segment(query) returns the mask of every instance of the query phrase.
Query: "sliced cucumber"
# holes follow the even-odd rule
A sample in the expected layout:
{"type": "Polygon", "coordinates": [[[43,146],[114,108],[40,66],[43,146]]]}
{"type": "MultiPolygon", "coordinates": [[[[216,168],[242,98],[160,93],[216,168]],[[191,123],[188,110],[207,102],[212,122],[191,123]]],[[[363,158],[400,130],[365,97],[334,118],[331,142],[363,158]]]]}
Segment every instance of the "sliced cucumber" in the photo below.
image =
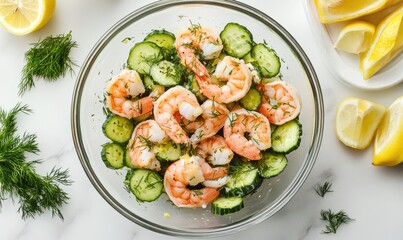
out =
{"type": "Polygon", "coordinates": [[[155,86],[155,84],[152,78],[150,77],[152,76],[146,75],[143,76],[143,81],[145,88],[149,91],[153,91],[155,86]]]}
{"type": "Polygon", "coordinates": [[[163,182],[161,176],[157,173],[151,170],[145,169],[136,169],[130,171],[126,177],[128,182],[128,185],[131,191],[136,197],[140,201],[146,202],[150,202],[158,199],[161,194],[163,190],[163,182]]]}
{"type": "Polygon", "coordinates": [[[282,172],[284,170],[288,163],[288,161],[285,155],[286,154],[271,152],[263,152],[263,156],[257,163],[260,175],[264,178],[270,178],[276,176],[282,172]]]}
{"type": "Polygon", "coordinates": [[[166,30],[162,29],[163,30],[155,30],[153,31],[145,37],[144,42],[152,42],[162,48],[170,49],[174,48],[175,39],[175,35],[172,33],[166,30]]]}
{"type": "Polygon", "coordinates": [[[182,78],[181,77],[181,73],[179,69],[175,64],[171,62],[166,60],[162,60],[162,61],[152,65],[150,70],[150,74],[153,80],[157,83],[164,86],[168,86],[168,87],[177,85],[181,82],[182,78]]]}
{"type": "Polygon", "coordinates": [[[156,44],[160,47],[162,51],[163,57],[166,60],[173,60],[176,56],[176,50],[174,46],[175,40],[175,35],[172,33],[163,29],[161,30],[155,30],[146,36],[144,40],[146,42],[152,42],[156,44]]]}
{"type": "Polygon", "coordinates": [[[133,169],[137,168],[132,164],[129,152],[129,148],[126,148],[124,161],[124,165],[129,168],[133,169]]]}
{"type": "Polygon", "coordinates": [[[243,59],[245,63],[254,63],[255,61],[252,57],[251,52],[250,52],[244,56],[243,59]]]}
{"type": "Polygon", "coordinates": [[[107,168],[118,169],[123,168],[124,164],[125,153],[121,145],[111,142],[112,143],[107,143],[103,145],[101,153],[101,157],[107,168]]]}
{"type": "Polygon", "coordinates": [[[168,141],[168,142],[158,145],[157,144],[154,148],[155,153],[156,151],[156,157],[160,160],[170,161],[174,161],[178,160],[181,156],[181,146],[178,144],[176,144],[172,141],[168,141]]]}
{"type": "Polygon", "coordinates": [[[281,65],[279,57],[276,55],[275,51],[264,44],[261,43],[254,46],[253,47],[251,52],[252,56],[252,57],[260,70],[264,78],[265,77],[273,77],[277,75],[279,73],[281,65]]]}
{"type": "Polygon", "coordinates": [[[197,98],[199,102],[204,102],[207,98],[200,92],[200,88],[198,83],[197,82],[196,78],[192,73],[188,78],[188,85],[187,85],[189,90],[193,93],[194,93],[197,98]]]}
{"type": "Polygon", "coordinates": [[[224,51],[229,55],[238,58],[242,58],[250,52],[253,46],[253,39],[252,35],[248,29],[243,26],[236,23],[228,23],[220,34],[220,39],[221,37],[224,47],[224,51]]]}
{"type": "Polygon", "coordinates": [[[126,118],[116,115],[111,115],[111,116],[107,118],[105,122],[103,124],[103,131],[104,135],[113,141],[119,143],[123,143],[127,142],[130,138],[134,129],[134,122],[126,118]]]}
{"type": "Polygon", "coordinates": [[[135,70],[141,74],[149,74],[151,65],[160,61],[163,59],[163,54],[161,48],[156,44],[152,42],[141,42],[134,45],[130,51],[129,56],[127,60],[128,67],[135,70]]]}
{"type": "Polygon", "coordinates": [[[247,110],[253,111],[257,110],[260,105],[262,101],[261,99],[262,97],[259,91],[253,88],[251,88],[245,96],[239,100],[239,103],[247,110]]]}
{"type": "Polygon", "coordinates": [[[263,179],[260,175],[257,166],[248,161],[239,161],[241,162],[230,166],[230,174],[229,172],[230,179],[227,183],[224,188],[224,194],[227,196],[244,196],[251,193],[259,187],[262,183],[263,179]]]}
{"type": "Polygon", "coordinates": [[[214,200],[211,205],[211,211],[213,214],[220,215],[224,215],[236,212],[240,210],[244,207],[243,198],[241,197],[235,196],[233,197],[220,197],[214,200]]]}
{"type": "Polygon", "coordinates": [[[302,126],[298,120],[296,119],[295,119],[278,126],[277,127],[273,133],[271,137],[272,141],[272,150],[279,153],[284,153],[286,154],[298,148],[300,144],[301,140],[302,132],[302,126]]]}
{"type": "Polygon", "coordinates": [[[146,120],[152,116],[152,112],[149,112],[149,113],[133,118],[133,121],[137,124],[141,122],[146,120]]]}

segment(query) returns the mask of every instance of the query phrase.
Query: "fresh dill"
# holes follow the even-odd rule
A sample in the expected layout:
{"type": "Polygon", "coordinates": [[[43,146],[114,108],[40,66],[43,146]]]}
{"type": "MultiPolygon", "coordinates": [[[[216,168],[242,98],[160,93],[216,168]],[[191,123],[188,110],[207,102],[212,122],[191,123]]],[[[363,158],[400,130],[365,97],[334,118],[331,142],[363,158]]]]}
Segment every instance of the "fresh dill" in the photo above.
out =
{"type": "Polygon", "coordinates": [[[230,122],[230,127],[232,128],[234,127],[236,122],[238,119],[239,114],[237,113],[232,113],[231,116],[228,117],[230,122]]]}
{"type": "Polygon", "coordinates": [[[74,72],[72,67],[76,65],[69,57],[70,50],[74,47],[77,47],[77,43],[72,40],[71,31],[68,34],[55,36],[49,36],[39,42],[31,44],[33,47],[25,53],[25,59],[26,63],[22,70],[22,77],[19,86],[19,95],[21,95],[35,86],[34,78],[41,78],[46,81],[53,82],[62,76],[64,77],[67,72],[74,72]]]}
{"type": "Polygon", "coordinates": [[[196,35],[198,31],[202,29],[201,25],[199,24],[201,23],[195,24],[191,22],[193,21],[190,21],[190,27],[188,29],[192,35],[196,35]]]}
{"type": "Polygon", "coordinates": [[[318,183],[318,186],[314,188],[315,192],[320,196],[323,198],[324,197],[326,193],[331,192],[332,192],[334,191],[330,189],[332,185],[333,184],[326,181],[323,185],[319,185],[318,183]]]}
{"type": "Polygon", "coordinates": [[[17,134],[16,114],[23,113],[27,114],[33,112],[25,105],[18,104],[8,112],[0,108],[0,208],[2,204],[2,201],[7,199],[18,200],[19,207],[18,212],[22,213],[22,218],[34,217],[42,214],[46,211],[51,211],[52,215],[64,219],[60,209],[69,199],[67,193],[61,189],[60,185],[70,185],[68,170],[62,170],[59,168],[54,168],[45,176],[39,175],[35,170],[35,166],[42,162],[39,160],[27,161],[25,154],[27,153],[38,154],[39,150],[35,134],[25,133],[21,136],[17,134]]]}
{"type": "Polygon", "coordinates": [[[327,222],[326,227],[326,229],[322,231],[322,233],[327,234],[333,233],[334,235],[337,231],[338,227],[342,224],[346,224],[352,221],[354,221],[354,219],[350,218],[344,211],[340,211],[337,213],[333,213],[330,209],[328,210],[322,210],[320,214],[321,216],[321,220],[322,220],[327,222]]]}

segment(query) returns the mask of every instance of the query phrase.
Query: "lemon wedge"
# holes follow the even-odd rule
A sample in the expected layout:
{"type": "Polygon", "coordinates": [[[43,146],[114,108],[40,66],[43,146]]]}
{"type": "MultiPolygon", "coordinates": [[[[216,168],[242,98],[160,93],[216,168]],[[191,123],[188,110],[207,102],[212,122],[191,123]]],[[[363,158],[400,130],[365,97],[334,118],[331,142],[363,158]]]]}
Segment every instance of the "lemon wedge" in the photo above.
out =
{"type": "Polygon", "coordinates": [[[347,24],[342,28],[334,45],[334,47],[338,49],[349,53],[358,54],[366,51],[370,45],[373,35],[375,31],[375,25],[364,21],[357,20],[347,24]]]}
{"type": "Polygon", "coordinates": [[[370,101],[358,98],[349,98],[351,97],[342,99],[338,105],[336,112],[335,125],[337,138],[345,145],[357,149],[365,149],[370,145],[380,122],[386,110],[384,106],[370,101]]]}
{"type": "Polygon", "coordinates": [[[56,2],[56,0],[0,0],[0,24],[8,31],[13,34],[18,35],[24,35],[30,33],[39,29],[45,25],[52,17],[54,13],[56,2]]]}
{"type": "Polygon", "coordinates": [[[376,12],[390,6],[400,2],[403,0],[314,0],[319,16],[321,23],[331,23],[343,21],[352,19],[376,12]]]}
{"type": "Polygon", "coordinates": [[[403,47],[403,5],[388,15],[377,25],[373,40],[371,45],[367,51],[361,55],[360,60],[360,70],[362,74],[364,79],[368,79],[381,69],[402,51],[403,47]]]}
{"type": "Polygon", "coordinates": [[[376,133],[374,144],[373,153],[374,154],[373,161],[373,165],[378,166],[393,166],[403,162],[403,154],[402,150],[403,144],[403,96],[394,101],[390,106],[385,116],[380,124],[376,133]]]}

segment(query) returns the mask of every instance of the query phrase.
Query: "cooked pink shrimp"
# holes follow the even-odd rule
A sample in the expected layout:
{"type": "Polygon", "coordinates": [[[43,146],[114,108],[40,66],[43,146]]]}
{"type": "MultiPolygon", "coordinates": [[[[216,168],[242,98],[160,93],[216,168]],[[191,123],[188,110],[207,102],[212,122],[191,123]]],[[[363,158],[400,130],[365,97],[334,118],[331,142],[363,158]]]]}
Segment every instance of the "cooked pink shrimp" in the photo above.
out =
{"type": "Polygon", "coordinates": [[[152,112],[154,99],[149,96],[136,100],[133,99],[146,91],[142,81],[139,75],[136,71],[132,70],[123,70],[122,72],[113,78],[107,89],[107,94],[106,99],[108,108],[115,114],[124,117],[131,119],[132,118],[141,116],[152,112]]]}
{"type": "Polygon", "coordinates": [[[190,69],[197,75],[202,76],[209,73],[206,68],[200,61],[198,57],[205,59],[212,59],[218,57],[222,51],[223,47],[221,40],[214,32],[209,29],[200,27],[202,26],[193,24],[190,28],[184,31],[176,38],[175,45],[179,56],[185,65],[190,69]],[[196,55],[200,52],[199,56],[196,55]]]}
{"type": "Polygon", "coordinates": [[[272,124],[280,125],[295,118],[299,115],[301,108],[301,103],[300,98],[297,92],[294,87],[290,84],[280,80],[275,80],[277,81],[270,82],[264,85],[259,85],[258,90],[262,92],[262,103],[259,108],[258,111],[267,117],[272,124]]]}
{"type": "Polygon", "coordinates": [[[200,106],[194,94],[185,88],[181,86],[177,86],[171,88],[164,93],[159,97],[155,103],[154,112],[154,117],[156,121],[160,126],[172,140],[176,143],[189,143],[189,138],[184,130],[180,125],[175,116],[178,112],[183,117],[188,120],[193,121],[201,114],[202,114],[203,110],[200,106]]]}
{"type": "Polygon", "coordinates": [[[233,151],[229,148],[225,140],[222,136],[218,135],[216,135],[205,139],[200,142],[196,149],[196,153],[200,156],[205,159],[209,162],[214,165],[224,165],[230,163],[234,155],[233,151]]]}
{"type": "Polygon", "coordinates": [[[249,69],[243,60],[239,59],[229,56],[225,56],[217,65],[214,74],[211,76],[207,74],[200,76],[196,75],[196,78],[199,85],[201,93],[208,98],[216,101],[220,103],[228,103],[236,101],[240,99],[246,95],[250,88],[252,83],[252,75],[249,69]]]}
{"type": "MultiPolygon", "coordinates": [[[[194,144],[199,142],[202,140],[212,136],[216,134],[224,125],[225,121],[228,117],[229,111],[225,105],[217,103],[213,100],[206,100],[201,106],[204,112],[195,120],[203,123],[196,128],[193,134],[190,138],[190,141],[194,144]]],[[[192,123],[188,124],[191,125],[192,123]]]]}
{"type": "Polygon", "coordinates": [[[206,187],[199,189],[191,189],[187,186],[194,186],[206,180],[204,175],[212,175],[206,170],[212,170],[203,164],[204,160],[198,156],[192,156],[184,155],[178,160],[171,164],[167,169],[164,176],[164,188],[171,201],[178,207],[184,207],[188,208],[201,207],[205,208],[208,204],[218,197],[219,192],[216,188],[206,187]]]}
{"type": "Polygon", "coordinates": [[[259,160],[261,157],[260,151],[265,150],[271,147],[271,135],[270,124],[267,118],[263,115],[257,112],[252,111],[248,111],[244,109],[240,109],[230,113],[228,118],[225,123],[224,128],[224,138],[229,147],[236,153],[250,160],[259,160]],[[248,137],[244,137],[246,133],[248,137]]]}
{"type": "Polygon", "coordinates": [[[140,168],[144,168],[158,171],[161,170],[161,166],[150,146],[150,144],[161,143],[169,139],[165,133],[154,120],[148,120],[138,124],[134,130],[131,138],[128,145],[131,162],[135,167],[140,168]]]}
{"type": "Polygon", "coordinates": [[[193,121],[190,121],[182,117],[181,117],[179,113],[175,114],[174,117],[180,124],[187,133],[192,134],[190,140],[194,145],[204,139],[214,135],[222,128],[228,115],[229,111],[225,105],[216,102],[211,100],[206,100],[201,106],[203,110],[203,113],[193,121]]]}

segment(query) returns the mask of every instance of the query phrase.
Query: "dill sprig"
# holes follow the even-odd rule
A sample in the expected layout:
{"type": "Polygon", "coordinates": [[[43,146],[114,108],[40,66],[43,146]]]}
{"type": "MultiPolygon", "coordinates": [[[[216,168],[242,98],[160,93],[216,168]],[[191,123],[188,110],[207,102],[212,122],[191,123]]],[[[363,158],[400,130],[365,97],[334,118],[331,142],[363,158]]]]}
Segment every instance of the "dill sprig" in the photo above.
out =
{"type": "Polygon", "coordinates": [[[19,95],[21,95],[35,86],[34,78],[42,78],[43,80],[51,82],[56,80],[60,77],[65,75],[68,71],[73,72],[73,67],[75,64],[69,57],[70,50],[74,47],[77,47],[77,43],[72,40],[71,31],[68,34],[55,36],[49,36],[39,42],[31,44],[33,47],[25,53],[25,58],[26,64],[22,70],[22,77],[19,86],[19,95]]]}
{"type": "Polygon", "coordinates": [[[16,115],[19,113],[29,114],[31,111],[26,105],[22,106],[18,103],[13,109],[7,112],[0,108],[0,208],[3,201],[10,197],[13,201],[18,199],[19,206],[18,211],[22,214],[22,218],[34,217],[47,211],[51,211],[53,216],[56,215],[63,219],[63,216],[60,210],[61,206],[66,203],[69,198],[66,193],[60,187],[60,185],[70,185],[71,181],[69,179],[68,170],[64,170],[53,168],[50,173],[45,176],[38,175],[35,170],[35,165],[41,163],[41,160],[26,161],[25,153],[30,153],[37,154],[39,150],[36,140],[36,135],[25,133],[21,136],[17,135],[16,115]]]}
{"type": "Polygon", "coordinates": [[[340,211],[337,213],[333,213],[330,209],[328,210],[321,210],[321,220],[323,220],[327,222],[326,229],[321,232],[327,234],[333,233],[335,234],[338,228],[341,224],[346,224],[352,221],[354,221],[354,219],[350,218],[344,211],[340,211]]]}
{"type": "Polygon", "coordinates": [[[327,192],[332,192],[334,191],[330,189],[332,185],[333,184],[326,181],[323,185],[319,185],[315,188],[314,189],[317,194],[323,198],[327,192]]]}

